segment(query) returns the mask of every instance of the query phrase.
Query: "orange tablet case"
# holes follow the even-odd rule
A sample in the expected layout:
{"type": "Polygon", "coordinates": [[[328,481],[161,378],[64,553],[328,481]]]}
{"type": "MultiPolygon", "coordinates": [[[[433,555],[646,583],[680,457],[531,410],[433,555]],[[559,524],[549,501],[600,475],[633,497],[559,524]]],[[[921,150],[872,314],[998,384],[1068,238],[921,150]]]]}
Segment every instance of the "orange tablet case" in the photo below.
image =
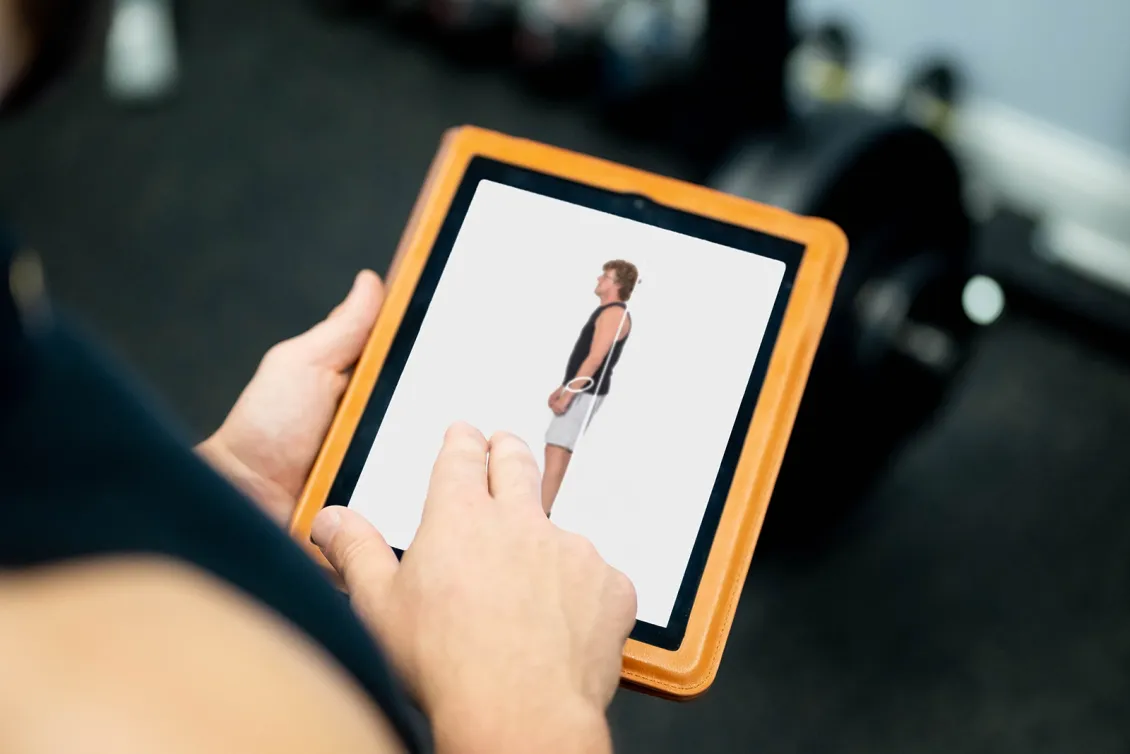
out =
{"type": "Polygon", "coordinates": [[[795,241],[806,246],[757,404],[679,649],[670,651],[629,639],[623,653],[622,686],[669,698],[686,700],[704,692],[714,679],[771,494],[847,253],[847,239],[839,228],[827,221],[807,218],[709,189],[554,147],[472,127],[460,127],[445,133],[387,275],[386,299],[301,496],[290,525],[291,534],[328,570],[329,564],[309,540],[310,525],[326,499],[445,217],[471,160],[479,156],[606,189],[642,195],[666,206],[795,241]]]}

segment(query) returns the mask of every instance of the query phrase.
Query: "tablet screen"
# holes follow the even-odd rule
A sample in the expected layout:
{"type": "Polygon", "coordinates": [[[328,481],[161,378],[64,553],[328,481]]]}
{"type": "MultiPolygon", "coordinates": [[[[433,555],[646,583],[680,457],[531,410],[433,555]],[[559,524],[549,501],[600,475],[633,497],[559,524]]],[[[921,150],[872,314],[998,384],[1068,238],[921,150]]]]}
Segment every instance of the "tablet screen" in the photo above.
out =
{"type": "Polygon", "coordinates": [[[597,189],[478,158],[470,166],[437,241],[327,502],[351,506],[365,515],[397,550],[409,547],[419,523],[431,470],[446,428],[457,420],[467,421],[489,436],[498,429],[518,434],[532,448],[543,473],[543,502],[556,526],[587,536],[606,560],[631,578],[639,597],[635,638],[662,647],[678,647],[751,417],[803,248],[800,244],[673,210],[640,198],[597,189]]]}

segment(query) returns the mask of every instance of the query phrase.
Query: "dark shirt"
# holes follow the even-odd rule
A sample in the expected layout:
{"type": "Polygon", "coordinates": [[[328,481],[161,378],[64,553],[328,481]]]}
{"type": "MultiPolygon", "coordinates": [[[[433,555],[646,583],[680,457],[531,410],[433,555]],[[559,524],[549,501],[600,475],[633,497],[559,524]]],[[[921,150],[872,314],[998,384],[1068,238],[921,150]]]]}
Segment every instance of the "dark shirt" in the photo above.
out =
{"type": "MultiPolygon", "coordinates": [[[[567,385],[575,379],[583,363],[591,352],[594,338],[597,320],[604,311],[612,307],[622,308],[626,313],[626,304],[619,302],[613,302],[601,306],[594,310],[582,328],[568,361],[563,384],[567,385]]],[[[610,355],[607,355],[592,376],[592,381],[587,384],[584,389],[575,389],[577,393],[605,395],[610,391],[612,373],[619,359],[628,336],[623,336],[613,344],[610,355]]]]}
{"type": "Polygon", "coordinates": [[[55,311],[51,313],[11,294],[9,280],[16,247],[11,237],[0,235],[0,268],[5,284],[0,292],[0,505],[4,509],[0,535],[0,568],[27,569],[105,554],[152,554],[175,558],[213,574],[280,615],[322,646],[360,683],[394,726],[410,751],[422,751],[421,722],[375,643],[343,597],[302,550],[261,511],[196,456],[187,435],[152,396],[55,311]]]}

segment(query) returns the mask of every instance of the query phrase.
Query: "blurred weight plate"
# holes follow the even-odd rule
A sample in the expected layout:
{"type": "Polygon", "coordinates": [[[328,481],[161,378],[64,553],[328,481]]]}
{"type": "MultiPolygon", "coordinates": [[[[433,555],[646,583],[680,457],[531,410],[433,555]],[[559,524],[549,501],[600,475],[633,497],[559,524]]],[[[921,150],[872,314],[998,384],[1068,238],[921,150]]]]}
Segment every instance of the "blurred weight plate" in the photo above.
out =
{"type": "Polygon", "coordinates": [[[842,228],[851,244],[826,330],[816,357],[770,509],[767,531],[793,548],[831,532],[905,440],[930,422],[946,399],[967,358],[977,327],[965,311],[972,271],[971,221],[963,203],[962,177],[955,159],[938,136],[901,118],[844,105],[827,105],[807,117],[797,118],[775,138],[752,139],[721,168],[710,182],[717,189],[802,214],[830,219],[842,228]]]}

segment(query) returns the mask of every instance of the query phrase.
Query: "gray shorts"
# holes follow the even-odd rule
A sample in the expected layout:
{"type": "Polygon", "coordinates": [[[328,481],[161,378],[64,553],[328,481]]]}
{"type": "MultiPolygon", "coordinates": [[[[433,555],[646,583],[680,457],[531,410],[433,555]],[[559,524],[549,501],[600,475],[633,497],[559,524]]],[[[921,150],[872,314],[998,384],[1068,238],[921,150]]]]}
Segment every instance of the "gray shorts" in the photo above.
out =
{"type": "Polygon", "coordinates": [[[595,396],[590,393],[583,393],[575,396],[565,413],[561,415],[554,415],[546,433],[545,441],[547,445],[557,446],[572,452],[584,429],[583,425],[591,405],[594,417],[603,401],[605,396],[595,396]]]}

